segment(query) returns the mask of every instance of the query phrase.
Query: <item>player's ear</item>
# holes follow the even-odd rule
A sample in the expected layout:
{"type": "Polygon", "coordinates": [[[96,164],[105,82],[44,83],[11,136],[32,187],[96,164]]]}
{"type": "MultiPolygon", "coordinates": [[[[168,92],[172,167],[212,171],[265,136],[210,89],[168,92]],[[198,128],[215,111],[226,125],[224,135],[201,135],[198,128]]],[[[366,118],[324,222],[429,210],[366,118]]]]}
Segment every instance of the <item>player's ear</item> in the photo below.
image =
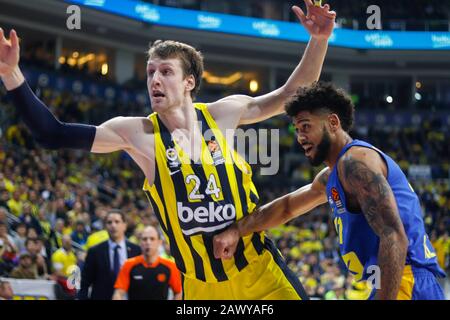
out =
{"type": "Polygon", "coordinates": [[[190,75],[186,77],[186,90],[188,91],[192,91],[195,87],[196,83],[195,79],[193,75],[190,75]]]}
{"type": "Polygon", "coordinates": [[[341,124],[340,125],[340,120],[337,114],[333,113],[328,116],[328,122],[330,130],[330,131],[334,133],[335,132],[340,128],[341,124]]]}

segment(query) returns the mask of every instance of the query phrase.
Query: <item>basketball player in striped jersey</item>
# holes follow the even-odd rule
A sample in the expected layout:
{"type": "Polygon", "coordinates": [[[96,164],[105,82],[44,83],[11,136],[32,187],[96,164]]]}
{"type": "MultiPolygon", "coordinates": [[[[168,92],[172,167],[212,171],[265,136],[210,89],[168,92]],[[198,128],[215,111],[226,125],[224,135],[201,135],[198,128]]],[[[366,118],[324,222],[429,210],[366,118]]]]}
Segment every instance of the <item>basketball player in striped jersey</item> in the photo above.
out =
{"type": "Polygon", "coordinates": [[[2,31],[0,35],[0,74],[12,100],[35,138],[41,145],[49,149],[68,148],[82,149],[97,153],[106,153],[123,150],[129,154],[145,174],[144,189],[150,200],[168,241],[177,266],[183,275],[183,293],[185,299],[303,299],[307,298],[297,277],[290,271],[272,243],[262,231],[240,238],[235,255],[230,259],[215,259],[213,249],[213,235],[232,223],[252,213],[258,200],[258,194],[252,180],[251,168],[231,147],[225,136],[225,130],[233,130],[240,125],[259,122],[284,112],[284,102],[301,86],[306,86],[318,80],[327,49],[328,41],[334,27],[335,13],[327,6],[314,5],[310,0],[304,0],[307,8],[306,16],[298,6],[292,8],[311,36],[309,43],[301,61],[283,86],[263,96],[253,97],[236,94],[208,104],[192,102],[199,90],[203,71],[203,60],[201,54],[189,45],[172,41],[156,41],[149,50],[149,58],[147,66],[148,90],[154,113],[148,117],[116,117],[98,126],[59,122],[34,95],[29,88],[18,66],[19,54],[18,38],[14,30],[10,34],[10,40],[6,40],[2,31]]]}

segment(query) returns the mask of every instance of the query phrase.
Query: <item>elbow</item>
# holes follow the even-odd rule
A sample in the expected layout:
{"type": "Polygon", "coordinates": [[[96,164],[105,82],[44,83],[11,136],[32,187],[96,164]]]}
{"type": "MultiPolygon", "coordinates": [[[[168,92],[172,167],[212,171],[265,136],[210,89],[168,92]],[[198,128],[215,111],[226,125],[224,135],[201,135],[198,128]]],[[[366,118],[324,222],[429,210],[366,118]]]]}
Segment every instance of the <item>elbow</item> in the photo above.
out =
{"type": "Polygon", "coordinates": [[[398,230],[394,233],[395,237],[395,239],[397,242],[400,248],[405,250],[406,252],[409,245],[409,241],[403,228],[402,226],[402,228],[398,230]]]}
{"type": "Polygon", "coordinates": [[[406,255],[409,245],[409,241],[404,231],[402,230],[397,236],[399,243],[400,248],[404,250],[405,254],[406,255]]]}
{"type": "Polygon", "coordinates": [[[288,208],[285,208],[282,215],[282,221],[281,223],[283,224],[288,222],[297,216],[293,211],[288,208]]]}
{"type": "Polygon", "coordinates": [[[284,100],[288,99],[295,95],[300,86],[296,86],[285,84],[282,88],[282,93],[284,100]]]}
{"type": "Polygon", "coordinates": [[[387,248],[391,248],[396,250],[398,254],[406,256],[409,244],[409,241],[404,231],[405,230],[392,230],[390,233],[381,238],[381,240],[384,244],[383,247],[387,248]]]}

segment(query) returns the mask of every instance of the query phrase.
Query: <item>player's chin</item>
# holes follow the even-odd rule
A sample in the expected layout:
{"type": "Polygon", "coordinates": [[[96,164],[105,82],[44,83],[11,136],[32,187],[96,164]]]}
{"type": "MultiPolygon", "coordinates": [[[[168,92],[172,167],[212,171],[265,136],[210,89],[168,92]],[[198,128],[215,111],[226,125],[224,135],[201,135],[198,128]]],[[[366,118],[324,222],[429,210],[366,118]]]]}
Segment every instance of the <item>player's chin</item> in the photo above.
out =
{"type": "Polygon", "coordinates": [[[158,100],[160,101],[151,101],[151,105],[153,110],[157,112],[160,112],[165,110],[169,108],[168,107],[166,103],[162,101],[158,100]]]}

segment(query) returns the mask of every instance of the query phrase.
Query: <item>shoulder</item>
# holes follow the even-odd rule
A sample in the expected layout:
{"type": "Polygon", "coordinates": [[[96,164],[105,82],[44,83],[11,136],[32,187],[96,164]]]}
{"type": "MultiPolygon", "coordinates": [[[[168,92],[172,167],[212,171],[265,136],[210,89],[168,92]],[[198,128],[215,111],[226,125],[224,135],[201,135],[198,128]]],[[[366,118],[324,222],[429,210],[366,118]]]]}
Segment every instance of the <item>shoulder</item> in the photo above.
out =
{"type": "Polygon", "coordinates": [[[215,119],[219,119],[223,117],[228,117],[236,113],[240,114],[243,109],[254,101],[254,98],[246,95],[230,95],[219,100],[215,102],[209,103],[207,105],[208,110],[215,119]]]}
{"type": "Polygon", "coordinates": [[[61,249],[57,249],[52,255],[51,257],[52,259],[56,259],[61,258],[61,257],[63,254],[62,250],[61,249]]]}
{"type": "Polygon", "coordinates": [[[139,246],[127,240],[126,242],[126,246],[131,249],[134,250],[136,250],[140,252],[141,250],[139,246]]]}
{"type": "Polygon", "coordinates": [[[174,261],[161,257],[159,257],[159,260],[160,264],[161,264],[167,267],[172,270],[177,270],[176,267],[176,265],[174,261]]]}
{"type": "Polygon", "coordinates": [[[339,179],[346,192],[349,192],[361,196],[364,188],[366,190],[369,184],[380,183],[387,178],[387,166],[379,153],[373,149],[362,147],[353,147],[342,156],[337,163],[339,179]]]}
{"type": "Polygon", "coordinates": [[[109,247],[108,242],[109,241],[104,241],[100,243],[90,248],[89,247],[88,253],[96,254],[97,253],[104,250],[108,250],[109,247]]]}
{"type": "Polygon", "coordinates": [[[126,259],[124,263],[123,267],[130,268],[131,268],[143,262],[143,257],[141,255],[130,258],[126,259]]]}
{"type": "Polygon", "coordinates": [[[381,157],[379,153],[373,149],[365,147],[356,146],[349,149],[339,160],[337,164],[340,176],[354,175],[364,171],[365,170],[369,170],[377,172],[382,172],[383,170],[384,162],[381,157]]]}

